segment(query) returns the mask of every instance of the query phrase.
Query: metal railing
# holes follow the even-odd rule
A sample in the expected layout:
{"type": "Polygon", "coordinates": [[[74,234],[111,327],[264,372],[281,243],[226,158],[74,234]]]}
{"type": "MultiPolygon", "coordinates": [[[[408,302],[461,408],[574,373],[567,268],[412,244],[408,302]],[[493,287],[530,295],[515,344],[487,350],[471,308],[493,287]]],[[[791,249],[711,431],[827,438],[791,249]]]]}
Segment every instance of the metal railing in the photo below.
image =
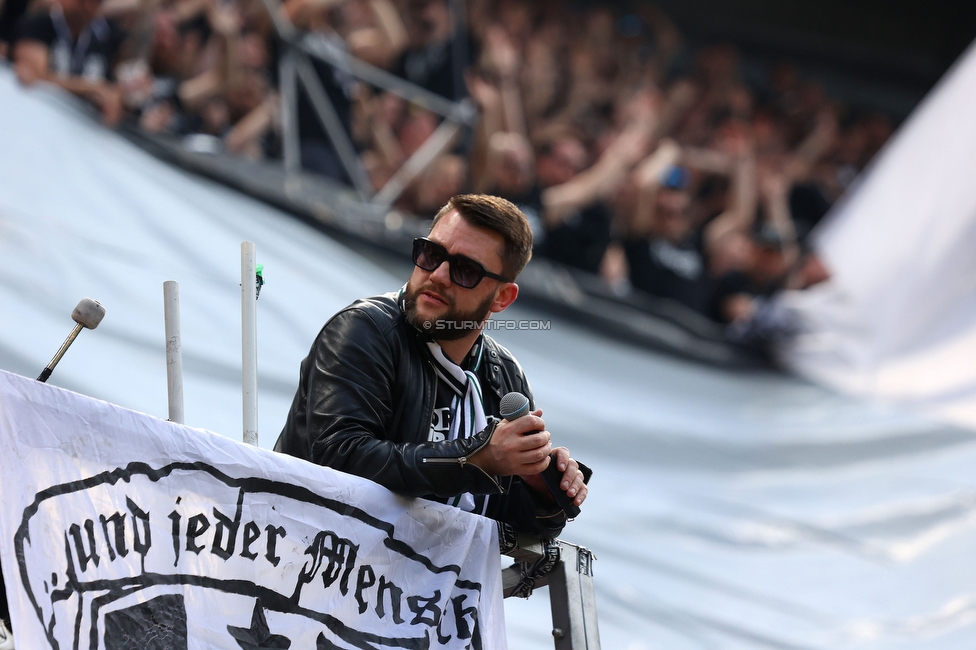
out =
{"type": "Polygon", "coordinates": [[[503,550],[504,554],[515,559],[516,563],[502,570],[504,597],[518,596],[527,597],[535,588],[547,586],[549,591],[553,638],[555,650],[600,650],[599,632],[595,597],[593,564],[595,557],[589,549],[561,540],[542,541],[518,533],[514,546],[503,550]]]}
{"type": "Polygon", "coordinates": [[[361,199],[383,209],[391,207],[410,183],[450,146],[461,129],[472,126],[477,121],[477,111],[469,100],[452,101],[357,58],[326,40],[324,36],[301,32],[281,13],[281,0],[263,0],[275,26],[281,45],[279,72],[282,113],[283,158],[286,173],[293,174],[301,169],[301,144],[298,129],[298,99],[299,85],[303,88],[345,171],[361,199]],[[347,75],[392,93],[411,103],[421,106],[444,118],[440,125],[379,190],[375,191],[348,133],[315,71],[312,59],[320,61],[347,75]]]}

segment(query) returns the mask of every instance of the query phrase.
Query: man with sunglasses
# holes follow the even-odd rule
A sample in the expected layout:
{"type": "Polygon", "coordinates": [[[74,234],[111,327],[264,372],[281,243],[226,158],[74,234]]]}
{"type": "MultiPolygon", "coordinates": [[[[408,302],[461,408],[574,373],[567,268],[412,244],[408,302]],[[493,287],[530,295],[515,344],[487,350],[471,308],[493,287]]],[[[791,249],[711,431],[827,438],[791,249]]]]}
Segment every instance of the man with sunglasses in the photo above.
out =
{"type": "Polygon", "coordinates": [[[531,256],[532,236],[526,217],[509,201],[486,195],[458,195],[435,216],[430,236],[414,241],[412,277],[400,291],[360,300],[339,312],[323,327],[301,369],[300,384],[275,450],[370,479],[399,494],[432,499],[511,524],[520,531],[546,538],[556,537],[566,522],[566,514],[556,506],[539,474],[552,462],[562,474],[561,487],[577,506],[586,499],[589,470],[570,457],[566,447],[553,448],[539,409],[511,422],[499,419],[500,398],[512,390],[532,398],[528,382],[513,355],[481,331],[491,314],[503,311],[517,298],[518,286],[514,281],[531,256]]]}

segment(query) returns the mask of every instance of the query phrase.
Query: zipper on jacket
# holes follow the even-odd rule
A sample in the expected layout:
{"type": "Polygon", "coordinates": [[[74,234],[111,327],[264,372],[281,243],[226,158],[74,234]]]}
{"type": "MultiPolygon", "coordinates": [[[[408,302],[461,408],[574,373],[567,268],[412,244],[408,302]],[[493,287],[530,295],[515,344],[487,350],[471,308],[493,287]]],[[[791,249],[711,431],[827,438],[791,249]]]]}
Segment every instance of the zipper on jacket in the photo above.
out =
{"type": "MultiPolygon", "coordinates": [[[[480,446],[469,453],[468,456],[463,456],[457,458],[443,457],[426,457],[422,459],[422,463],[427,464],[459,464],[462,468],[467,464],[469,456],[474,455],[483,449],[490,442],[490,435],[480,446]]],[[[487,476],[491,476],[486,473],[482,470],[487,476]]]]}
{"type": "MultiPolygon", "coordinates": [[[[463,469],[468,462],[468,457],[475,454],[483,449],[490,441],[490,437],[476,449],[469,453],[468,456],[463,456],[456,458],[450,458],[426,457],[421,460],[423,464],[437,465],[450,464],[457,464],[463,469]]],[[[499,494],[504,494],[505,490],[495,478],[477,465],[472,465],[494,484],[497,489],[499,494]]]]}
{"type": "Polygon", "coordinates": [[[458,464],[463,468],[467,463],[467,457],[463,456],[458,458],[436,458],[426,457],[422,459],[422,463],[427,464],[458,464]]]}

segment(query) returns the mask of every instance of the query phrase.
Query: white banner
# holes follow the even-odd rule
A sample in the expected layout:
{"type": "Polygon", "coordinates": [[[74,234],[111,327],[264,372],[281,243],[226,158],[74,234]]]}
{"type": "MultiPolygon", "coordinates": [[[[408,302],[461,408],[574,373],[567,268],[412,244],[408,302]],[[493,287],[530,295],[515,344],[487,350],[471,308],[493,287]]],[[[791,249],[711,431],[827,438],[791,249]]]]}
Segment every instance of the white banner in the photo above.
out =
{"type": "Polygon", "coordinates": [[[402,498],[368,481],[165,421],[0,371],[0,554],[18,649],[169,650],[201,648],[260,649],[506,648],[497,534],[495,522],[429,501],[402,498]]]}
{"type": "Polygon", "coordinates": [[[784,343],[780,355],[790,368],[807,377],[840,390],[922,410],[969,429],[976,429],[976,280],[976,121],[972,115],[976,99],[976,42],[963,55],[888,142],[856,184],[816,230],[815,247],[832,274],[831,281],[803,291],[783,293],[779,301],[799,317],[803,334],[784,343]]]}

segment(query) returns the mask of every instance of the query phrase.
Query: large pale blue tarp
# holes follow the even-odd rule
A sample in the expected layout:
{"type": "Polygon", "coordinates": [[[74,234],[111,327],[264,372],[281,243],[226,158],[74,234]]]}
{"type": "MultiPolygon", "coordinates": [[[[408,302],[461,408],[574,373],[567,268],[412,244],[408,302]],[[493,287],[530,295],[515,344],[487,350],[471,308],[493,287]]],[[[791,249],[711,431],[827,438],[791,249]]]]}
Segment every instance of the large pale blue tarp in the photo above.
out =
{"type": "MultiPolygon", "coordinates": [[[[976,637],[976,435],[888,404],[864,402],[777,373],[712,369],[617,343],[567,322],[516,305],[508,315],[514,320],[539,319],[542,329],[493,332],[522,361],[554,437],[595,468],[591,496],[580,518],[568,527],[563,538],[593,549],[602,642],[606,650],[665,648],[851,648],[972,649],[976,637]]],[[[102,127],[62,96],[43,89],[24,90],[0,67],[0,296],[7,319],[0,333],[0,367],[35,377],[71,329],[70,310],[85,294],[102,301],[109,311],[96,332],[84,332],[49,381],[164,418],[166,414],[162,282],[171,279],[181,282],[187,424],[240,438],[240,241],[254,241],[268,279],[258,304],[261,446],[272,445],[295,388],[300,360],[327,317],[356,297],[397,288],[408,270],[392,274],[278,211],[163,164],[102,127]]],[[[531,650],[552,648],[544,589],[527,601],[506,601],[510,647],[531,650]]]]}

